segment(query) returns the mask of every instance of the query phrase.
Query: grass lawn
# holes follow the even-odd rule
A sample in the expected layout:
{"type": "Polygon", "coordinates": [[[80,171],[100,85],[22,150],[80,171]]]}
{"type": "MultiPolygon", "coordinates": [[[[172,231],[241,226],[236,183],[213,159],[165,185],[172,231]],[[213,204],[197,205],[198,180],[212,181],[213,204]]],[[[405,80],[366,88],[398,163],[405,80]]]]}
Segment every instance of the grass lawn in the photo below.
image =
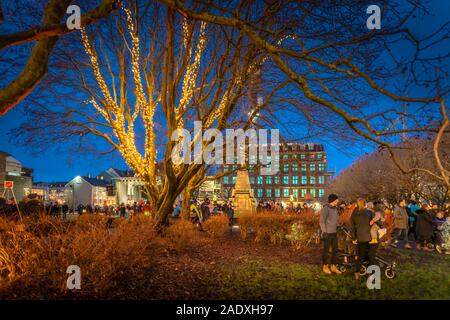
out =
{"type": "Polygon", "coordinates": [[[223,265],[220,270],[220,285],[211,289],[211,296],[221,299],[359,299],[450,299],[450,255],[440,255],[413,251],[387,249],[397,262],[397,276],[393,279],[388,279],[382,274],[380,290],[369,290],[366,285],[366,277],[356,282],[351,269],[342,275],[326,275],[322,273],[319,264],[301,264],[288,261],[266,261],[255,257],[238,263],[232,263],[223,265]]]}

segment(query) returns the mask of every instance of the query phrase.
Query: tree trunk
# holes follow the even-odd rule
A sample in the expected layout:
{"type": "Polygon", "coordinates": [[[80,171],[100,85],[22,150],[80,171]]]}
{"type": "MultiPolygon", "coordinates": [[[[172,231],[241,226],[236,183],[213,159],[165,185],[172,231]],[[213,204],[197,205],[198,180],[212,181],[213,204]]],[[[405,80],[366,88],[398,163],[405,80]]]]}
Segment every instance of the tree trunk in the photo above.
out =
{"type": "Polygon", "coordinates": [[[192,192],[193,191],[189,188],[187,186],[183,192],[182,207],[182,211],[181,215],[183,219],[188,219],[190,215],[190,200],[192,192]]]}
{"type": "Polygon", "coordinates": [[[171,213],[172,213],[173,209],[173,205],[176,200],[178,196],[175,192],[173,192],[169,191],[165,196],[163,200],[157,209],[156,212],[155,216],[159,224],[163,226],[167,226],[169,224],[169,220],[168,218],[171,213]]]}

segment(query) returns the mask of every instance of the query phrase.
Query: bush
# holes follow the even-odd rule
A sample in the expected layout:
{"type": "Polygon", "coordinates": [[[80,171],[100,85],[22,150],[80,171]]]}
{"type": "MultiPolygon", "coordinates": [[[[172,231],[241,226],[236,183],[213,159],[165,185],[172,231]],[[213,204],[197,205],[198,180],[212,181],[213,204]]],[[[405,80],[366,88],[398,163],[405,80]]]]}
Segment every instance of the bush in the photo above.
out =
{"type": "Polygon", "coordinates": [[[205,230],[208,234],[209,235],[214,238],[219,238],[225,236],[225,234],[229,232],[230,230],[230,221],[228,217],[224,215],[216,215],[209,218],[204,222],[203,226],[205,230]]]}
{"type": "Polygon", "coordinates": [[[297,249],[301,246],[307,244],[310,239],[314,239],[319,225],[319,217],[314,212],[298,214],[284,214],[269,212],[256,213],[258,214],[244,215],[238,218],[241,232],[241,236],[244,240],[252,236],[255,242],[269,242],[273,244],[280,244],[287,240],[297,249]]]}
{"type": "Polygon", "coordinates": [[[184,219],[178,219],[165,230],[165,235],[166,237],[174,248],[181,250],[194,247],[198,244],[199,240],[199,232],[194,224],[188,220],[184,219]]]}
{"type": "Polygon", "coordinates": [[[15,231],[17,222],[0,218],[0,291],[13,293],[32,298],[41,298],[56,297],[66,294],[66,285],[67,277],[66,270],[69,265],[79,265],[81,272],[81,290],[75,294],[88,294],[92,296],[101,295],[114,286],[115,278],[126,272],[133,272],[136,266],[147,262],[142,260],[147,247],[151,245],[156,236],[153,219],[145,217],[117,221],[117,227],[112,231],[106,228],[106,216],[81,216],[75,223],[64,223],[57,219],[43,216],[36,219],[24,219],[25,231],[15,231]]]}
{"type": "Polygon", "coordinates": [[[262,213],[243,215],[239,217],[239,223],[241,232],[241,236],[244,240],[250,237],[248,235],[254,235],[254,242],[262,242],[267,241],[273,244],[282,243],[285,238],[285,236],[289,231],[290,226],[300,218],[296,215],[285,215],[277,213],[262,212],[262,213]]]}

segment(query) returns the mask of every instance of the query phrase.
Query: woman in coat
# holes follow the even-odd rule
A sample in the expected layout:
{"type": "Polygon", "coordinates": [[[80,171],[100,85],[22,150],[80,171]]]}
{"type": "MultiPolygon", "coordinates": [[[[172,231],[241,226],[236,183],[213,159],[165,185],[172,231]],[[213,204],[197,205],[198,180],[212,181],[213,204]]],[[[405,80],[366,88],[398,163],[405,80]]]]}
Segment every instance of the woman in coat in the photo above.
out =
{"type": "Polygon", "coordinates": [[[418,239],[417,246],[418,251],[422,249],[425,251],[431,251],[434,249],[429,249],[427,246],[428,243],[432,243],[432,240],[434,232],[433,228],[434,226],[434,221],[432,215],[428,211],[428,205],[423,205],[420,209],[416,211],[417,217],[416,227],[417,241],[418,239]]]}
{"type": "Polygon", "coordinates": [[[378,247],[378,243],[373,244],[369,243],[372,239],[370,231],[371,227],[374,223],[381,223],[373,221],[374,213],[366,208],[366,203],[364,199],[361,198],[357,200],[357,207],[353,212],[350,219],[350,231],[357,246],[357,250],[358,258],[355,265],[355,277],[358,281],[360,277],[360,270],[364,261],[368,260],[370,265],[376,265],[376,254],[378,247]]]}
{"type": "Polygon", "coordinates": [[[394,208],[393,215],[394,241],[391,245],[397,248],[397,244],[400,240],[405,242],[404,248],[411,249],[411,245],[409,244],[408,233],[409,218],[405,207],[406,203],[406,200],[401,200],[398,205],[394,208]]]}

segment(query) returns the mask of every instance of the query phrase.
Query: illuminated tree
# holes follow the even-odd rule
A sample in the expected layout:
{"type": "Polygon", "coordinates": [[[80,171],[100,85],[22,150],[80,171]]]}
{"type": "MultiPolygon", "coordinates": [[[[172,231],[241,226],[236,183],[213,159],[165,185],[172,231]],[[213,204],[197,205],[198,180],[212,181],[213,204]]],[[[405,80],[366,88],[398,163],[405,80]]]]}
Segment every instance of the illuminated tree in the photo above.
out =
{"type": "MultiPolygon", "coordinates": [[[[173,163],[171,154],[178,141],[172,141],[171,137],[176,130],[185,129],[192,131],[194,119],[202,122],[202,131],[212,128],[222,131],[226,128],[239,126],[248,122],[249,101],[247,95],[251,77],[264,61],[264,56],[250,44],[243,41],[240,32],[186,19],[174,10],[162,7],[156,3],[139,7],[135,2],[129,7],[123,7],[120,13],[98,28],[89,30],[81,29],[81,41],[84,54],[80,54],[79,45],[72,42],[54,54],[70,63],[63,66],[68,74],[57,73],[58,81],[53,80],[47,88],[48,92],[57,91],[57,99],[62,105],[55,104],[55,97],[40,97],[36,92],[29,99],[33,102],[30,108],[29,119],[22,127],[23,136],[40,144],[52,141],[66,142],[69,137],[92,134],[108,142],[114,150],[118,150],[127,164],[144,183],[144,191],[156,209],[156,215],[160,221],[165,221],[177,197],[186,189],[190,191],[203,179],[208,166],[203,163],[173,163]],[[158,176],[162,178],[162,184],[158,184],[158,176]]],[[[270,92],[264,103],[268,104],[276,91],[284,85],[275,84],[272,89],[270,84],[264,89],[270,92]]],[[[189,201],[189,193],[185,193],[185,200],[189,201]]],[[[210,143],[206,141],[201,143],[205,147],[210,143]]]]}

